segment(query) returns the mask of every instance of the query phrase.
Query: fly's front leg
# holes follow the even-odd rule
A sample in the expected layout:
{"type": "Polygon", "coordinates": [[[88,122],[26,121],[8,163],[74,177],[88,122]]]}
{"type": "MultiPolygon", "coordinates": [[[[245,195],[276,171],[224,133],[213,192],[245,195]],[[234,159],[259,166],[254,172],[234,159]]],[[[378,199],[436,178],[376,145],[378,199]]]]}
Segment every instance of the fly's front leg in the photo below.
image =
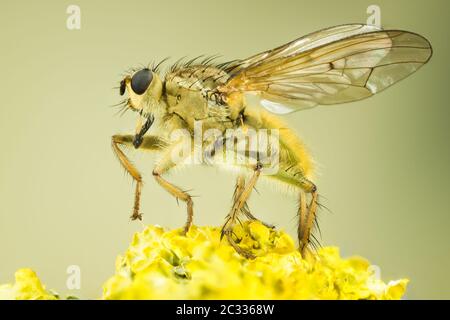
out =
{"type": "MultiPolygon", "coordinates": [[[[193,203],[191,195],[185,191],[169,182],[162,177],[163,174],[167,172],[179,163],[173,161],[172,154],[175,148],[179,148],[181,145],[177,144],[172,147],[167,149],[166,153],[163,156],[156,167],[154,169],[152,173],[157,183],[178,200],[179,199],[186,203],[187,209],[187,219],[184,228],[184,235],[188,232],[193,222],[193,203]]],[[[184,160],[190,154],[184,154],[183,156],[184,160]]]]}
{"type": "MultiPolygon", "coordinates": [[[[131,162],[122,150],[120,146],[132,146],[132,144],[134,137],[133,135],[113,135],[112,138],[112,147],[113,151],[119,160],[122,166],[131,176],[136,183],[133,210],[131,217],[132,221],[137,219],[142,220],[142,215],[140,212],[140,199],[142,187],[142,177],[140,173],[137,169],[131,162]]],[[[157,137],[153,136],[144,137],[141,147],[148,150],[160,150],[165,147],[166,143],[157,137]]]]}
{"type": "Polygon", "coordinates": [[[142,214],[138,211],[140,211],[140,200],[142,185],[142,177],[137,169],[131,162],[124,153],[118,145],[124,145],[124,136],[116,135],[112,137],[112,147],[115,154],[119,160],[124,169],[130,174],[136,183],[133,210],[131,217],[132,221],[137,219],[142,220],[142,214]]]}

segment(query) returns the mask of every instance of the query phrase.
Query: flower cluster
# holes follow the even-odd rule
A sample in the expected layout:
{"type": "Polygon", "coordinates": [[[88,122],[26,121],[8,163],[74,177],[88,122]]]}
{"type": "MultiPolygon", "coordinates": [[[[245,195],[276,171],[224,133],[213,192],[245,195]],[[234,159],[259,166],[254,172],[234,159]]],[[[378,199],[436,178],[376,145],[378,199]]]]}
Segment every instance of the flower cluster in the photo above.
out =
{"type": "Polygon", "coordinates": [[[103,299],[400,299],[405,291],[408,280],[404,279],[385,283],[374,276],[367,260],[357,257],[342,260],[336,247],[327,247],[319,249],[316,255],[303,260],[295,245],[293,239],[285,233],[268,228],[258,222],[247,222],[234,228],[235,238],[240,239],[239,246],[250,251],[258,258],[251,260],[243,258],[227,243],[226,239],[221,240],[219,228],[203,227],[192,227],[186,236],[181,235],[182,229],[168,231],[156,226],[149,226],[143,231],[134,235],[131,245],[123,256],[116,259],[116,273],[103,285],[103,299]]]}
{"type": "MultiPolygon", "coordinates": [[[[219,228],[193,226],[186,236],[181,235],[182,229],[168,231],[156,226],[149,226],[142,232],[136,233],[125,255],[116,259],[116,273],[103,286],[103,299],[400,299],[405,291],[408,280],[404,279],[385,283],[374,276],[367,261],[358,257],[342,259],[337,248],[333,247],[320,248],[316,254],[303,259],[295,247],[293,239],[285,233],[268,228],[258,222],[247,222],[234,228],[234,236],[240,240],[239,245],[242,249],[249,251],[258,258],[251,260],[245,259],[232,248],[225,239],[221,240],[219,228]]],[[[15,284],[0,285],[0,299],[59,299],[57,295],[46,289],[31,269],[19,269],[15,275],[15,284]]]]}
{"type": "Polygon", "coordinates": [[[15,284],[8,284],[0,285],[0,300],[54,300],[59,298],[52,293],[46,290],[37,276],[35,272],[30,269],[23,268],[25,269],[19,269],[15,274],[15,284]]]}

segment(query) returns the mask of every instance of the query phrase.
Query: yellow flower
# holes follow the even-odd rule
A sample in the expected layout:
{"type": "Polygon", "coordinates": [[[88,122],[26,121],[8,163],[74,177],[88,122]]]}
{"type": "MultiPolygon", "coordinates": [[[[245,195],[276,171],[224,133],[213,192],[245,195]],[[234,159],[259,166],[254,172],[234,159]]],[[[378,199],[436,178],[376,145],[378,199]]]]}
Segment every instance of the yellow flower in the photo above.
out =
{"type": "Polygon", "coordinates": [[[142,232],[136,233],[130,246],[124,255],[118,258],[116,265],[116,273],[103,285],[103,299],[400,299],[405,291],[408,280],[391,281],[387,285],[371,273],[367,260],[357,257],[342,260],[336,247],[327,247],[319,249],[317,255],[302,259],[292,238],[283,232],[270,229],[258,222],[246,222],[233,230],[237,238],[241,239],[239,244],[243,249],[251,251],[257,258],[253,260],[248,260],[239,255],[225,240],[220,241],[220,228],[202,227],[192,227],[187,236],[183,236],[180,229],[165,231],[162,227],[149,226],[142,232]]]}
{"type": "MultiPolygon", "coordinates": [[[[285,233],[268,228],[258,222],[248,222],[235,227],[233,231],[243,249],[251,251],[258,258],[251,260],[245,259],[234,250],[225,239],[220,240],[220,228],[193,226],[186,236],[181,235],[182,229],[168,231],[156,226],[149,226],[143,231],[135,234],[129,247],[123,256],[117,258],[115,274],[103,284],[103,299],[400,299],[404,294],[408,280],[403,279],[386,283],[375,277],[368,262],[359,256],[342,260],[336,247],[320,248],[316,254],[303,259],[297,250],[293,239],[285,233]]],[[[0,285],[0,299],[59,299],[45,288],[31,269],[21,269],[16,272],[14,284],[0,285]]]]}
{"type": "Polygon", "coordinates": [[[23,269],[19,269],[15,274],[15,284],[10,284],[0,285],[0,300],[54,300],[58,297],[54,295],[47,291],[38,278],[35,272],[30,269],[25,268],[23,269]]]}

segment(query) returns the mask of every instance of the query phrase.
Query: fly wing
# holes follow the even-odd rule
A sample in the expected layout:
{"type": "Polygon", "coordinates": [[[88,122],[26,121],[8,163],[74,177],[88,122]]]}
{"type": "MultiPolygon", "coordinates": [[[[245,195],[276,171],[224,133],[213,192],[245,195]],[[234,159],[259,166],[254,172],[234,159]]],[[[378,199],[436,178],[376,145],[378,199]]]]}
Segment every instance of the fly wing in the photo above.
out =
{"type": "Polygon", "coordinates": [[[268,62],[312,49],[325,44],[355,35],[380,30],[380,28],[374,26],[359,24],[349,24],[330,27],[314,32],[278,47],[252,56],[243,60],[237,60],[229,62],[227,65],[226,71],[232,76],[236,75],[244,69],[262,62],[268,62]]]}
{"type": "Polygon", "coordinates": [[[264,52],[244,60],[231,63],[226,70],[230,75],[229,81],[217,88],[226,102],[227,95],[239,93],[258,97],[262,106],[274,113],[283,114],[320,105],[337,104],[364,99],[383,90],[406,77],[417,70],[430,59],[432,52],[431,44],[423,37],[411,32],[395,30],[381,30],[372,26],[354,24],[335,27],[316,32],[275,49],[264,52]]]}

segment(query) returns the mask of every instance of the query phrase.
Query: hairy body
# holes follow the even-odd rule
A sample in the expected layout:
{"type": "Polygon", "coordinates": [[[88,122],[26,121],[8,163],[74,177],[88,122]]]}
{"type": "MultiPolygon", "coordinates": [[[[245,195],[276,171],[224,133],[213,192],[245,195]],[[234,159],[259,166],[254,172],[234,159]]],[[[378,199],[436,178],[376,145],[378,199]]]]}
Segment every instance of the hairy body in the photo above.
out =
{"type": "MultiPolygon", "coordinates": [[[[239,253],[247,257],[253,257],[249,253],[241,249],[231,230],[240,216],[256,219],[250,212],[246,203],[261,176],[286,186],[299,196],[299,218],[298,231],[299,247],[303,254],[307,252],[316,216],[318,192],[313,180],[314,168],[312,159],[301,140],[274,114],[284,114],[322,104],[336,104],[354,101],[370,97],[413,73],[431,58],[432,49],[428,41],[419,35],[405,31],[392,30],[385,31],[373,26],[353,24],[328,28],[311,34],[274,49],[247,58],[214,65],[212,58],[175,63],[165,75],[160,78],[158,66],[131,71],[120,83],[120,94],[129,93],[123,105],[125,110],[131,109],[139,114],[134,135],[116,135],[112,137],[112,147],[122,165],[136,182],[135,196],[132,219],[141,219],[140,202],[142,179],[140,172],[128,159],[121,147],[127,145],[139,149],[160,153],[160,158],[153,170],[153,175],[158,184],[176,198],[185,202],[187,209],[187,219],[184,231],[188,232],[193,220],[193,201],[189,193],[167,181],[163,175],[195,153],[195,145],[199,143],[208,151],[236,137],[219,139],[213,135],[197,140],[196,130],[199,123],[202,132],[213,130],[225,137],[228,130],[252,131],[258,133],[268,130],[278,131],[278,159],[276,171],[269,175],[261,175],[264,168],[261,156],[248,148],[237,155],[252,160],[241,164],[228,160],[219,164],[235,167],[239,173],[233,198],[233,204],[222,230],[223,234],[239,253]],[[173,133],[181,130],[188,133],[183,139],[173,140],[173,133]],[[175,160],[173,156],[187,145],[187,151],[175,160]]],[[[214,159],[224,154],[212,152],[214,159]]],[[[207,162],[216,166],[220,163],[207,162]]]]}
{"type": "MultiPolygon", "coordinates": [[[[227,220],[222,232],[242,255],[250,255],[239,248],[231,233],[233,225],[241,214],[251,219],[256,219],[250,212],[246,203],[259,177],[277,181],[299,195],[304,218],[299,229],[303,230],[300,241],[306,246],[309,240],[310,227],[307,227],[307,209],[305,192],[314,194],[312,207],[315,211],[316,188],[310,179],[313,174],[313,162],[301,140],[276,116],[256,107],[247,104],[244,96],[225,105],[212,94],[218,86],[224,84],[229,77],[227,73],[218,67],[200,64],[173,70],[168,73],[163,81],[156,80],[154,86],[161,94],[151,107],[154,124],[152,134],[144,136],[139,148],[160,153],[160,159],[153,172],[156,181],[172,195],[186,202],[188,214],[185,230],[187,231],[192,223],[193,211],[192,197],[160,176],[179,164],[174,162],[171,156],[174,148],[184,148],[178,144],[188,142],[184,141],[175,143],[171,141],[171,134],[177,130],[187,130],[194,141],[195,123],[200,123],[203,132],[209,129],[218,130],[225,135],[226,130],[243,128],[252,129],[257,132],[261,129],[279,129],[279,168],[276,174],[260,175],[261,169],[257,163],[253,166],[248,164],[224,163],[228,168],[233,167],[240,172],[236,182],[236,190],[234,196],[235,204],[227,216],[227,220]],[[247,183],[245,178],[251,173],[247,183]]],[[[141,219],[139,200],[142,186],[141,174],[131,163],[118,145],[133,145],[133,135],[119,136],[115,135],[112,140],[114,149],[125,168],[136,180],[136,193],[132,219],[141,219]]],[[[144,109],[136,128],[137,135],[145,124],[145,114],[151,111],[144,109]]],[[[142,103],[141,98],[130,95],[130,105],[142,103]]],[[[211,140],[202,141],[205,149],[217,141],[211,140]]],[[[125,80],[125,86],[131,86],[131,80],[125,80]]]]}

